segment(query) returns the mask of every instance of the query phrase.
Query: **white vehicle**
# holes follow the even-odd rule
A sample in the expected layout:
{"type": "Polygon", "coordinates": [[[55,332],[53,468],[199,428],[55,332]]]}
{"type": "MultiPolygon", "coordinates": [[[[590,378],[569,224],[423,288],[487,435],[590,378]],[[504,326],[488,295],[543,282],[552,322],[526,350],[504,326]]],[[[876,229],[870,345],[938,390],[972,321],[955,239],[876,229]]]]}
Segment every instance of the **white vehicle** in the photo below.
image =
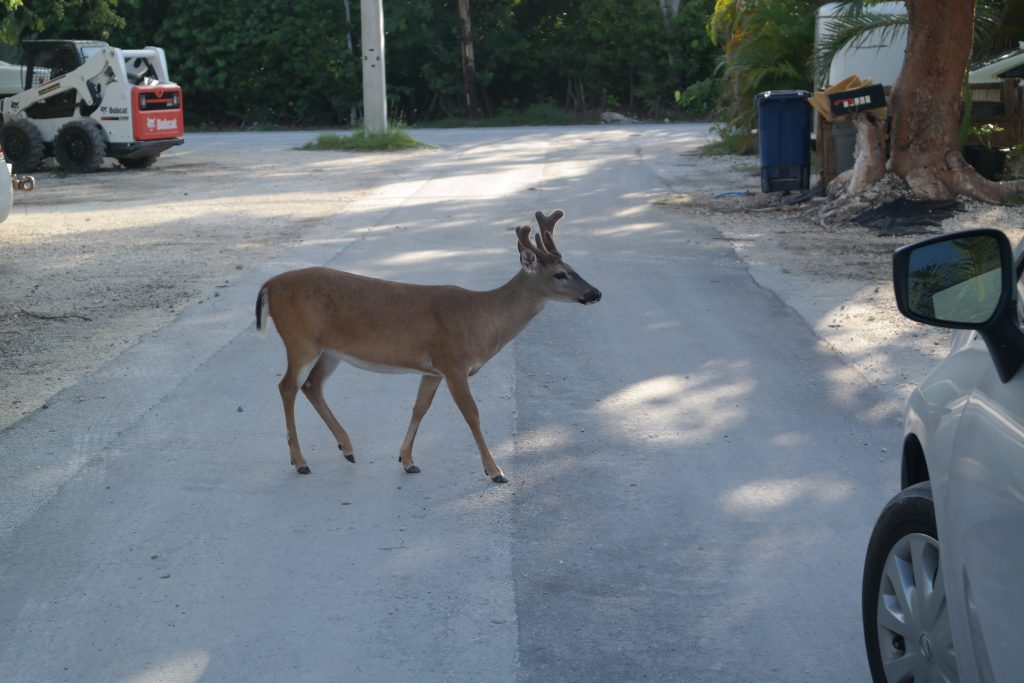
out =
{"type": "Polygon", "coordinates": [[[0,148],[0,223],[7,219],[12,207],[14,187],[12,180],[12,172],[11,165],[5,161],[2,148],[0,148]]]}
{"type": "Polygon", "coordinates": [[[4,156],[2,147],[0,147],[0,222],[5,221],[10,214],[13,202],[14,191],[18,190],[31,191],[35,186],[35,179],[31,176],[13,174],[12,164],[8,163],[4,156]]]}
{"type": "MultiPolygon", "coordinates": [[[[890,87],[894,84],[901,70],[907,41],[907,26],[893,29],[876,29],[868,31],[838,51],[832,61],[827,82],[817,85],[823,87],[837,83],[849,76],[856,75],[890,87]]],[[[1002,79],[1012,78],[1019,79],[1024,78],[1024,41],[1018,49],[969,66],[968,79],[971,84],[990,84],[998,87],[1002,79]]],[[[841,19],[845,8],[839,3],[825,3],[816,12],[815,38],[816,44],[820,44],[834,32],[842,28],[841,19]]],[[[869,13],[879,15],[906,15],[905,3],[901,1],[890,2],[878,2],[867,7],[869,13]]]]}
{"type": "Polygon", "coordinates": [[[180,86],[170,81],[164,50],[151,46],[140,50],[120,50],[100,41],[36,40],[21,43],[26,54],[23,91],[0,100],[0,144],[17,173],[32,172],[47,156],[54,156],[61,167],[74,172],[89,172],[97,169],[105,157],[113,157],[129,169],[151,166],[163,150],[183,142],[184,125],[180,86]]]}
{"type": "MultiPolygon", "coordinates": [[[[837,83],[850,76],[855,75],[889,87],[894,84],[901,70],[906,44],[906,27],[898,30],[890,31],[878,29],[866,33],[838,51],[832,61],[829,71],[828,82],[818,85],[824,87],[837,83]]],[[[826,3],[817,10],[815,29],[816,43],[822,42],[825,37],[835,30],[844,8],[840,3],[826,3]]],[[[881,2],[870,5],[869,10],[872,14],[891,15],[903,15],[907,13],[904,2],[881,2]]]]}
{"type": "Polygon", "coordinates": [[[898,307],[908,318],[928,324],[957,329],[948,354],[913,393],[906,408],[901,491],[890,501],[877,521],[866,556],[862,589],[865,642],[874,682],[982,682],[1020,681],[1024,670],[1024,374],[1024,335],[1019,307],[1024,259],[1019,247],[1015,257],[1004,233],[994,230],[974,230],[944,235],[901,248],[894,256],[894,280],[898,307]]]}
{"type": "Polygon", "coordinates": [[[24,78],[23,77],[24,67],[17,64],[13,64],[0,60],[0,97],[4,97],[18,93],[23,89],[24,78]]]}
{"type": "Polygon", "coordinates": [[[1010,78],[1019,80],[1024,78],[1024,43],[1020,48],[980,63],[971,65],[969,73],[970,82],[976,84],[990,84],[998,86],[1002,80],[1010,78]]]}

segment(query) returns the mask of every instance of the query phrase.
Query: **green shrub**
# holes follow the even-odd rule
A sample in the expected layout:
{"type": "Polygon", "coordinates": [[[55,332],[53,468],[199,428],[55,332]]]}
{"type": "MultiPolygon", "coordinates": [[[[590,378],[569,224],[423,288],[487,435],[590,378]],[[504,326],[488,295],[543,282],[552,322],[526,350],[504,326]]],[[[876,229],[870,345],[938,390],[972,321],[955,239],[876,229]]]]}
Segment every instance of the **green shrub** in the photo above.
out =
{"type": "Polygon", "coordinates": [[[702,118],[707,118],[714,112],[720,95],[720,79],[716,77],[709,77],[693,84],[682,91],[676,91],[676,102],[683,114],[691,117],[702,118]]]}
{"type": "Polygon", "coordinates": [[[766,90],[811,89],[813,82],[808,65],[813,47],[815,11],[819,3],[812,0],[776,0],[772,2],[742,3],[737,0],[718,0],[707,28],[712,38],[726,49],[719,66],[722,77],[722,96],[720,114],[724,122],[718,129],[724,151],[743,154],[753,153],[756,149],[756,136],[751,131],[757,127],[757,112],[754,96],[766,90]]]}
{"type": "Polygon", "coordinates": [[[296,149],[307,151],[396,151],[422,148],[428,146],[413,138],[401,126],[394,126],[384,133],[368,135],[362,130],[357,131],[350,135],[328,134],[320,134],[315,141],[306,144],[296,149]]]}

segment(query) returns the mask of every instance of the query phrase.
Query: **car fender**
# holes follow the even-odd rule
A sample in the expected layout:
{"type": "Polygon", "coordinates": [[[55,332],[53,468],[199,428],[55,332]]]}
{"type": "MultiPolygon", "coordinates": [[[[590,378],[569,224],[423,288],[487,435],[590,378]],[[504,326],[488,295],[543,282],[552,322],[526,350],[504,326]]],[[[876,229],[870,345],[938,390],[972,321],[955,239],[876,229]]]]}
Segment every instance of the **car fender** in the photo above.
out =
{"type": "Polygon", "coordinates": [[[13,188],[11,174],[11,166],[5,162],[0,152],[0,222],[6,220],[12,208],[13,200],[13,188]]]}
{"type": "Polygon", "coordinates": [[[953,449],[961,417],[979,377],[992,364],[985,342],[976,334],[971,334],[941,363],[935,367],[912,393],[908,400],[905,416],[904,444],[911,436],[917,439],[923,452],[937,509],[937,523],[940,533],[944,527],[942,509],[948,490],[948,478],[952,465],[953,449]]]}

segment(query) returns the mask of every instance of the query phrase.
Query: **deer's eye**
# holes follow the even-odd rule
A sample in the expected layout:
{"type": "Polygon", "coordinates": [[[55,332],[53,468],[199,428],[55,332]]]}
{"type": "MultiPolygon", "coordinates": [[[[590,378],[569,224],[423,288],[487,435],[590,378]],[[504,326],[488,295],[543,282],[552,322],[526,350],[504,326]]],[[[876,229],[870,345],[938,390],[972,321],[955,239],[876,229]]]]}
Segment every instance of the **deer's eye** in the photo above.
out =
{"type": "Polygon", "coordinates": [[[567,274],[564,272],[556,272],[553,277],[556,279],[563,280],[567,278],[567,274]]]}

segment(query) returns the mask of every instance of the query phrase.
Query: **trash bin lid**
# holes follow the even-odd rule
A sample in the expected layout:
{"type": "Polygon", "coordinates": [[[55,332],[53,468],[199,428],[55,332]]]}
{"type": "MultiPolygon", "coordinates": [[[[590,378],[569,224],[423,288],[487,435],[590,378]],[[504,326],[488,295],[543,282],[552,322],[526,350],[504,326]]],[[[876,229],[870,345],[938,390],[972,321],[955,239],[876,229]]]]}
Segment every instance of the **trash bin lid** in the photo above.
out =
{"type": "Polygon", "coordinates": [[[771,99],[775,100],[788,99],[806,99],[810,97],[811,93],[805,90],[771,90],[758,93],[755,97],[755,102],[771,99]]]}

